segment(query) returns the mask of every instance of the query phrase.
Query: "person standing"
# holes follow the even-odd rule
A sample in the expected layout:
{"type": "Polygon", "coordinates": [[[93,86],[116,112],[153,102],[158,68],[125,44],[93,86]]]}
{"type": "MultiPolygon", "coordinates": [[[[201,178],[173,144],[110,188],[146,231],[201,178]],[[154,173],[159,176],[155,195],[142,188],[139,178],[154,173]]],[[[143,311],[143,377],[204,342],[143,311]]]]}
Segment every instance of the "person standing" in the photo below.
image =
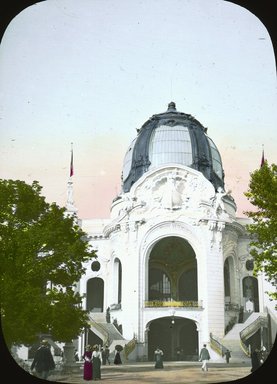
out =
{"type": "Polygon", "coordinates": [[[85,347],[85,351],[83,356],[82,356],[84,360],[83,375],[83,379],[86,380],[92,380],[93,373],[92,358],[92,349],[90,345],[88,345],[85,347]]]}
{"type": "Polygon", "coordinates": [[[207,363],[210,359],[210,355],[208,349],[206,348],[206,344],[203,344],[203,348],[201,349],[199,357],[199,361],[202,361],[202,368],[201,366],[202,371],[208,371],[207,363]]]}
{"type": "Polygon", "coordinates": [[[229,363],[229,360],[231,356],[231,354],[228,348],[225,353],[226,363],[229,363]]]}
{"type": "Polygon", "coordinates": [[[252,353],[251,351],[251,366],[252,364],[251,372],[253,372],[257,370],[261,365],[260,358],[259,349],[257,348],[256,347],[252,353]]]}
{"type": "Polygon", "coordinates": [[[102,358],[101,353],[99,350],[99,349],[98,345],[94,345],[92,355],[93,374],[92,376],[93,380],[100,380],[101,378],[101,370],[102,358]]]}
{"type": "Polygon", "coordinates": [[[47,380],[48,377],[50,373],[50,370],[54,370],[55,368],[55,364],[50,348],[49,344],[47,340],[42,340],[40,346],[35,353],[33,361],[30,367],[31,371],[35,369],[36,373],[39,378],[47,380]]]}
{"type": "Polygon", "coordinates": [[[120,351],[118,350],[116,350],[114,361],[115,366],[116,365],[118,365],[122,364],[120,353],[120,351]]]}
{"type": "Polygon", "coordinates": [[[102,346],[101,349],[101,351],[100,349],[102,360],[102,364],[105,365],[106,365],[106,359],[107,361],[106,356],[105,350],[102,346]]]}
{"type": "Polygon", "coordinates": [[[158,346],[154,353],[155,367],[155,369],[164,368],[163,363],[163,352],[158,346]]]}
{"type": "Polygon", "coordinates": [[[75,349],[74,354],[75,361],[79,361],[79,358],[77,349],[75,349]]]}
{"type": "Polygon", "coordinates": [[[105,348],[105,356],[108,363],[110,366],[110,361],[109,357],[110,355],[110,351],[108,345],[106,345],[105,348]]]}

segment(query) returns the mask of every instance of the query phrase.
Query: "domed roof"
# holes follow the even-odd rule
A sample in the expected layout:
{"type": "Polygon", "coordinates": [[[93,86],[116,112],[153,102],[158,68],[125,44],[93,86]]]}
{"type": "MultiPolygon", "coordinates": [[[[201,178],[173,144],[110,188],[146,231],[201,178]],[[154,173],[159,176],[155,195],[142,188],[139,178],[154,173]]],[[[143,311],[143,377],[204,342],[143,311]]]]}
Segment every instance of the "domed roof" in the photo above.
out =
{"type": "Polygon", "coordinates": [[[215,144],[207,135],[207,129],[202,124],[189,114],[177,111],[174,102],[169,102],[167,111],[163,113],[153,115],[150,119],[146,121],[138,132],[137,136],[130,145],[126,153],[123,164],[122,181],[123,192],[128,192],[133,184],[146,172],[168,164],[184,165],[200,171],[214,186],[216,190],[220,187],[224,188],[224,172],[222,167],[221,156],[215,144]]]}

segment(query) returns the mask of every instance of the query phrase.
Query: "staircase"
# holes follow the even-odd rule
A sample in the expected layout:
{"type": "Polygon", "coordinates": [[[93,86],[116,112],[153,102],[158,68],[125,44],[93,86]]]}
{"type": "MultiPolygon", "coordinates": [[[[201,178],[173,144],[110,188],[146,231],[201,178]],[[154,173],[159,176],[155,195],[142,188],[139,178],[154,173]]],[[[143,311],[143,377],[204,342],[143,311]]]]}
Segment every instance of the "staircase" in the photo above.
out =
{"type": "Polygon", "coordinates": [[[103,340],[103,345],[109,344],[110,352],[113,353],[114,349],[114,348],[117,344],[122,346],[123,347],[129,342],[125,339],[114,325],[115,324],[107,323],[106,321],[106,317],[104,313],[90,313],[90,327],[93,332],[102,340],[103,340]]]}
{"type": "Polygon", "coordinates": [[[253,312],[246,320],[244,323],[239,323],[235,324],[231,330],[221,339],[217,339],[213,336],[214,341],[218,344],[217,353],[224,352],[228,349],[230,350],[231,354],[230,362],[234,363],[239,362],[250,363],[250,359],[249,352],[245,343],[246,340],[254,334],[265,321],[265,314],[257,312],[253,312]]]}

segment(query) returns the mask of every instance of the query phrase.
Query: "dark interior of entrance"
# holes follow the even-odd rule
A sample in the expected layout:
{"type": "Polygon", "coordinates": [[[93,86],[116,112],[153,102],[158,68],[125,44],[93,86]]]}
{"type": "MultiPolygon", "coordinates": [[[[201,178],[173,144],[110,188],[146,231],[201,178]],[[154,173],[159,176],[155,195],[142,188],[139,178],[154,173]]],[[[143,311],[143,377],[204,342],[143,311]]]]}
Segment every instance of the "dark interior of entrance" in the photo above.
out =
{"type": "Polygon", "coordinates": [[[101,339],[93,332],[89,329],[88,331],[86,341],[87,339],[86,345],[88,344],[92,346],[97,345],[103,345],[103,343],[102,339],[101,339]]]}
{"type": "Polygon", "coordinates": [[[171,236],[162,239],[154,246],[151,252],[149,260],[149,296],[148,300],[171,301],[169,300],[180,301],[198,300],[197,283],[197,264],[194,251],[189,243],[180,237],[171,236]]]}
{"type": "Polygon", "coordinates": [[[100,278],[93,278],[87,281],[87,302],[86,309],[93,312],[103,312],[103,302],[104,284],[103,280],[100,278]]]}
{"type": "Polygon", "coordinates": [[[157,347],[160,347],[164,353],[164,361],[174,361],[178,360],[187,361],[196,361],[198,358],[198,334],[195,323],[189,319],[174,317],[164,317],[152,321],[149,327],[148,336],[148,361],[154,361],[154,352],[157,347]]]}

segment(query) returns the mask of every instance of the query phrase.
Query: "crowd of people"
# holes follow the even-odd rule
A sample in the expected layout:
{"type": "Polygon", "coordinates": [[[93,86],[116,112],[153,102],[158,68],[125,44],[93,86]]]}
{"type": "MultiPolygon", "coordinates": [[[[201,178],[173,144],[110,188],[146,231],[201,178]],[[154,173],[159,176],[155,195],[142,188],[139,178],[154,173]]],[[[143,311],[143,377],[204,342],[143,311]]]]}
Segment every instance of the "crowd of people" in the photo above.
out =
{"type": "Polygon", "coordinates": [[[85,349],[85,351],[82,357],[84,361],[83,376],[84,380],[100,380],[101,378],[101,366],[103,362],[102,359],[102,355],[97,344],[92,347],[88,344],[85,349]]]}
{"type": "MultiPolygon", "coordinates": [[[[97,345],[92,346],[90,345],[86,345],[84,354],[82,355],[83,367],[83,380],[101,380],[101,365],[111,364],[110,357],[110,351],[108,345],[101,347],[97,345]]],[[[49,343],[47,340],[42,340],[39,347],[35,353],[33,361],[31,365],[31,371],[34,371],[36,376],[47,380],[52,370],[55,370],[55,363],[51,351],[49,343]]],[[[266,359],[268,354],[264,346],[260,349],[256,348],[251,351],[251,372],[255,371],[263,364],[266,359]]],[[[211,359],[210,354],[206,344],[204,344],[200,351],[199,357],[199,361],[202,362],[201,369],[206,372],[208,371],[208,361],[211,359]]],[[[157,347],[154,354],[155,369],[163,369],[164,351],[158,347],[157,347]]],[[[116,348],[115,354],[113,362],[116,365],[122,364],[120,353],[122,349],[116,348]]],[[[228,363],[231,356],[231,352],[227,349],[224,354],[226,359],[226,363],[228,363]]],[[[76,361],[80,360],[77,355],[77,351],[75,349],[75,357],[76,361]]]]}
{"type": "MultiPolygon", "coordinates": [[[[87,345],[81,359],[79,358],[77,350],[75,348],[74,355],[75,361],[83,361],[83,380],[101,380],[101,365],[111,364],[110,357],[110,351],[108,345],[100,348],[98,345],[90,346],[92,345],[87,345]]],[[[47,340],[42,340],[39,347],[36,351],[30,368],[32,374],[40,378],[47,380],[52,371],[55,369],[55,363],[54,358],[51,351],[51,346],[47,340]]],[[[122,362],[119,350],[116,350],[115,356],[113,361],[115,365],[122,364],[122,362]]]]}
{"type": "MultiPolygon", "coordinates": [[[[103,365],[110,364],[110,353],[108,345],[105,346],[105,348],[101,347],[100,350],[98,345],[91,346],[87,345],[84,353],[82,357],[84,361],[83,376],[84,380],[101,380],[101,366],[103,365]]],[[[119,350],[116,351],[113,363],[116,365],[122,364],[122,362],[119,350]]]]}
{"type": "MultiPolygon", "coordinates": [[[[200,352],[199,357],[199,361],[202,362],[201,370],[206,372],[208,371],[208,367],[207,364],[210,359],[210,354],[207,348],[207,346],[208,345],[204,344],[200,352]]],[[[162,349],[161,350],[158,346],[154,352],[154,356],[155,366],[154,364],[155,369],[163,369],[164,367],[163,361],[164,357],[164,353],[162,349]]]]}

